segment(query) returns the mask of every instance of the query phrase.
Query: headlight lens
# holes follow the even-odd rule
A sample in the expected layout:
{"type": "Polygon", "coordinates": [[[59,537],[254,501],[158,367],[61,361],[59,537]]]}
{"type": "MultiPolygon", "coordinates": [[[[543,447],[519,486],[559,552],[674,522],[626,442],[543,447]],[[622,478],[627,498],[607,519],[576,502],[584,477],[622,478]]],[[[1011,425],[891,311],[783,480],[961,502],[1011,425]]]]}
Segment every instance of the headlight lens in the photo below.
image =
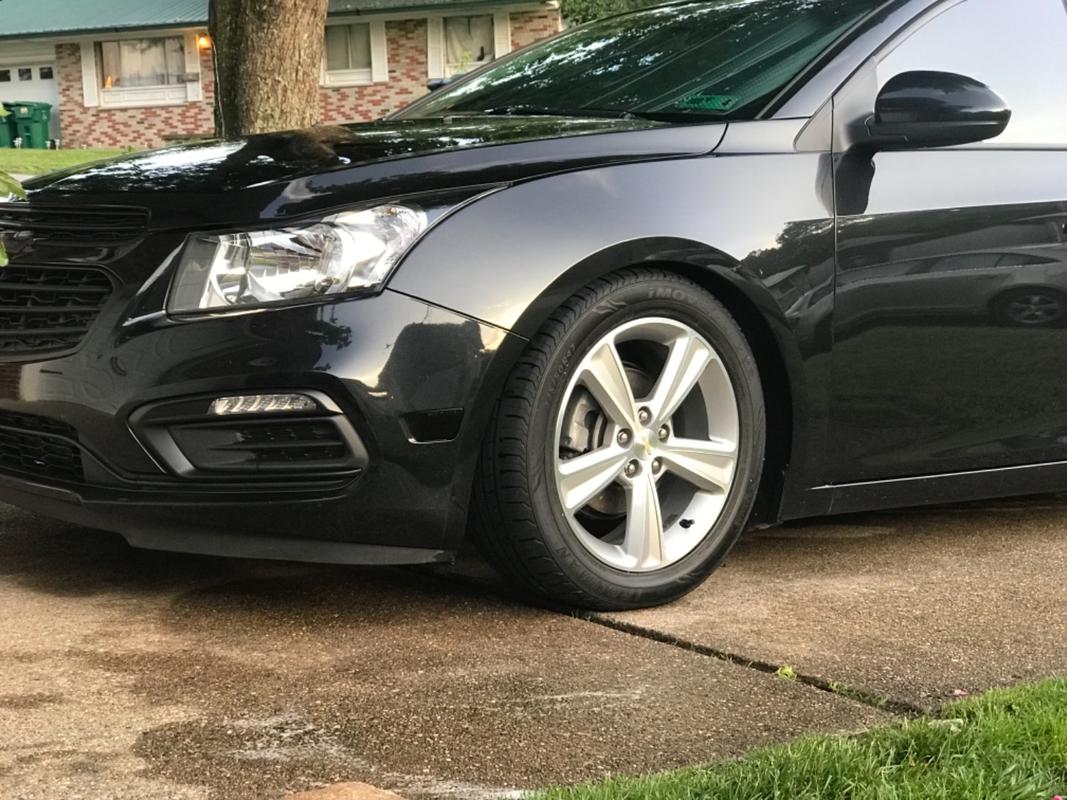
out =
{"type": "Polygon", "coordinates": [[[217,310],[247,308],[380,287],[393,268],[429,225],[425,211],[408,205],[385,205],[365,210],[340,213],[309,225],[259,231],[190,237],[183,251],[167,306],[169,312],[178,314],[217,310]]]}

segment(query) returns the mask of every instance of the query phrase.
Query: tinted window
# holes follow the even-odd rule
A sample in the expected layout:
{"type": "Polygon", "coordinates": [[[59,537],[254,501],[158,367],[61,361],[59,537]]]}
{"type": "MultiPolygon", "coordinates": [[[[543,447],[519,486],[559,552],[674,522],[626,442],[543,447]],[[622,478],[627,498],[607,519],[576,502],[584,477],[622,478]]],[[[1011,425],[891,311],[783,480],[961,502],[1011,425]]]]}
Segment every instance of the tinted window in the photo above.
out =
{"type": "Polygon", "coordinates": [[[426,116],[454,113],[538,111],[671,114],[685,117],[752,118],[766,99],[773,96],[857,21],[884,2],[879,0],[721,0],[656,8],[611,18],[570,32],[484,70],[466,82],[439,92],[404,116],[426,116]]]}
{"type": "Polygon", "coordinates": [[[994,146],[1017,145],[1067,146],[1067,12],[1063,0],[967,0],[943,13],[918,30],[881,60],[877,71],[879,87],[898,73],[913,70],[934,70],[960,73],[985,83],[1004,98],[1014,113],[1007,132],[993,142],[994,146]]]}

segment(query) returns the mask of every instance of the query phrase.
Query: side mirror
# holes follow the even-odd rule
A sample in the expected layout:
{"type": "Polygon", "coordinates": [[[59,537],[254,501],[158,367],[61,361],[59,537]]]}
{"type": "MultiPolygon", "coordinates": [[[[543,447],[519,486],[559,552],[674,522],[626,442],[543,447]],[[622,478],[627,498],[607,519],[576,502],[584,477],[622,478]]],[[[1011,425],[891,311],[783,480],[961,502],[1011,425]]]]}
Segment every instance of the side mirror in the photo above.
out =
{"type": "Polygon", "coordinates": [[[1013,115],[1003,98],[987,86],[971,78],[953,73],[926,71],[912,71],[899,74],[887,82],[877,97],[874,116],[865,121],[869,138],[864,144],[878,150],[933,148],[974,143],[995,138],[1005,131],[1013,115]]]}

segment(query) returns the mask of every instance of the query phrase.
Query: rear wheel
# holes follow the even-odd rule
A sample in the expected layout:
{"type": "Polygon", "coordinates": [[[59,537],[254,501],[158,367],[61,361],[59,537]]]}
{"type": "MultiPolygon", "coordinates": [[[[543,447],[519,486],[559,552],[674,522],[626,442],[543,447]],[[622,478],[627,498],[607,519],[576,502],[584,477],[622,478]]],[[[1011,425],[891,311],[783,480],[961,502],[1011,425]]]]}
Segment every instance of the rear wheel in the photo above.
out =
{"type": "Polygon", "coordinates": [[[669,602],[694,588],[720,562],[743,529],[754,500],[764,452],[764,406],[756,363],[741,331],[726,309],[704,290],[684,278],[660,270],[642,269],[621,272],[596,282],[563,305],[534,338],[509,379],[484,445],[474,500],[476,535],[485,553],[498,568],[532,592],[552,602],[594,609],[623,609],[669,602]]]}
{"type": "Polygon", "coordinates": [[[1062,325],[1067,319],[1067,300],[1055,290],[1036,287],[1011,291],[1000,297],[993,305],[994,316],[1004,324],[1022,327],[1054,327],[1062,325]]]}

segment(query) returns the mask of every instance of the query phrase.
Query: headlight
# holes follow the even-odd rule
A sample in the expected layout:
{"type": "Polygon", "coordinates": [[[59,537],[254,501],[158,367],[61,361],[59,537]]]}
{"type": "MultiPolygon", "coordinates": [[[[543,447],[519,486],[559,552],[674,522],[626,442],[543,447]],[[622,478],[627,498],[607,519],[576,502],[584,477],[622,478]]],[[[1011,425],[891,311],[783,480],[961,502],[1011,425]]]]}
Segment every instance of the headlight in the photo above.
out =
{"type": "Polygon", "coordinates": [[[191,236],[183,249],[167,307],[172,314],[253,307],[381,287],[398,261],[429,226],[427,214],[421,209],[405,205],[384,205],[370,209],[336,214],[312,224],[251,232],[191,236]]]}

